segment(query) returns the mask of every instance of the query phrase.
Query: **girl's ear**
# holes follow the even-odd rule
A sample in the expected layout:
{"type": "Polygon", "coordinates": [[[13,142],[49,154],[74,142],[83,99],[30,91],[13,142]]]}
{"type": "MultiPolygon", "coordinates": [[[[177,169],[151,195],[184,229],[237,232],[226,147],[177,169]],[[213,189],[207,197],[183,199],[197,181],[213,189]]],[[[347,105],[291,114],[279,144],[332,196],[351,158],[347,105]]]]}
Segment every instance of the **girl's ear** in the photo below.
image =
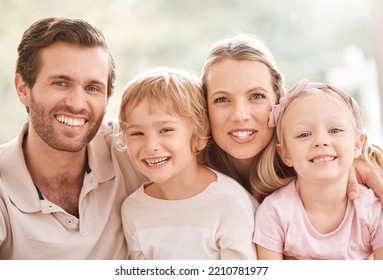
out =
{"type": "Polygon", "coordinates": [[[354,158],[358,158],[361,155],[365,141],[366,141],[366,137],[364,133],[359,133],[358,137],[357,135],[354,151],[354,158]]]}
{"type": "Polygon", "coordinates": [[[20,101],[23,104],[27,107],[29,107],[30,101],[30,89],[23,79],[20,74],[16,74],[14,80],[15,87],[20,101]]]}
{"type": "Polygon", "coordinates": [[[282,160],[288,167],[293,167],[293,165],[288,152],[281,144],[276,144],[276,149],[282,160]]]}

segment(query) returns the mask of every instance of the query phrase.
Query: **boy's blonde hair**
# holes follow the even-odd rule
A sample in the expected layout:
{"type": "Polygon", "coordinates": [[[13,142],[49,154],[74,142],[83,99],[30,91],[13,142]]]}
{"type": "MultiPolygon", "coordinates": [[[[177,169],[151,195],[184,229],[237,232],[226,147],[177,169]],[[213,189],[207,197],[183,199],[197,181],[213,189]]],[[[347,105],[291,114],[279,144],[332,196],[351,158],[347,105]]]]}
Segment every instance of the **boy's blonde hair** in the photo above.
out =
{"type": "Polygon", "coordinates": [[[130,112],[143,101],[147,101],[151,110],[163,110],[172,115],[177,116],[188,121],[193,130],[191,142],[191,150],[196,153],[201,152],[198,148],[200,143],[206,142],[209,134],[209,125],[206,107],[206,101],[202,93],[200,83],[197,77],[190,73],[185,71],[166,67],[157,67],[144,72],[137,76],[127,84],[124,90],[119,112],[119,135],[117,145],[120,150],[126,150],[125,128],[127,113],[130,112]]]}

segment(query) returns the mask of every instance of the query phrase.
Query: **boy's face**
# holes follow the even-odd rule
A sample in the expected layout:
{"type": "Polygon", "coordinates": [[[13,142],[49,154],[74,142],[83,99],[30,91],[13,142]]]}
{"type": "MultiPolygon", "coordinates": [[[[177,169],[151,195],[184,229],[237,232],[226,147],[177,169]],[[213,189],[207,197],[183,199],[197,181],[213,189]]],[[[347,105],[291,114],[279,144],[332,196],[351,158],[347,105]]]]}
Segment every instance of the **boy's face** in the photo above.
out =
{"type": "Polygon", "coordinates": [[[151,181],[157,183],[180,182],[188,175],[191,168],[195,168],[197,163],[196,156],[191,149],[192,127],[189,121],[173,115],[169,114],[161,108],[153,108],[149,106],[147,101],[144,100],[132,110],[126,114],[126,123],[125,134],[129,155],[135,167],[151,181]]]}

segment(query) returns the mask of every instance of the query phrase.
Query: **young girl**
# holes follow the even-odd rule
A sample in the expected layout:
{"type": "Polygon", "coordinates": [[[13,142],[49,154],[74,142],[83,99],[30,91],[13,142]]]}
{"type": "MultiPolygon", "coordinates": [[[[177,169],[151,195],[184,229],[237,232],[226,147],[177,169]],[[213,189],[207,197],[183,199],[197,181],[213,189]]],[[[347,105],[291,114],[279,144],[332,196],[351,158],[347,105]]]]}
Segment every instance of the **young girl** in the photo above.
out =
{"type": "MultiPolygon", "coordinates": [[[[275,150],[276,139],[274,129],[268,127],[268,116],[272,106],[279,103],[280,98],[285,95],[284,84],[284,79],[276,64],[272,53],[260,38],[244,33],[237,33],[214,44],[205,61],[201,74],[202,86],[207,102],[211,131],[212,136],[206,149],[202,150],[201,157],[207,165],[235,179],[244,187],[260,202],[275,189],[275,186],[281,187],[288,183],[288,178],[294,170],[285,166],[275,150]]],[[[359,180],[375,190],[376,194],[381,196],[381,200],[383,205],[382,184],[383,172],[379,169],[369,167],[365,161],[357,159],[350,175],[348,192],[353,200],[357,197],[358,189],[355,173],[359,175],[359,180]]]]}
{"type": "Polygon", "coordinates": [[[256,251],[252,239],[254,228],[254,215],[258,204],[244,188],[231,178],[198,163],[197,154],[206,146],[209,129],[205,100],[198,79],[186,72],[168,68],[155,68],[138,76],[128,84],[123,94],[119,117],[122,138],[134,166],[148,178],[149,182],[145,183],[123,203],[122,210],[123,227],[128,246],[128,259],[256,259],[256,251]]]}
{"type": "Polygon", "coordinates": [[[352,201],[347,198],[346,190],[349,171],[355,159],[359,157],[373,165],[382,167],[382,150],[371,144],[369,149],[363,149],[363,145],[368,145],[366,136],[362,131],[362,122],[360,109],[354,100],[344,92],[332,86],[308,82],[303,80],[290,90],[271,111],[269,121],[271,127],[277,126],[276,132],[278,139],[277,150],[285,164],[295,169],[296,175],[287,186],[275,191],[262,202],[257,212],[254,239],[259,259],[282,259],[283,255],[298,259],[367,259],[372,258],[383,259],[383,224],[382,205],[371,189],[361,185],[359,198],[352,201]],[[365,150],[367,154],[360,154],[365,150]]]}

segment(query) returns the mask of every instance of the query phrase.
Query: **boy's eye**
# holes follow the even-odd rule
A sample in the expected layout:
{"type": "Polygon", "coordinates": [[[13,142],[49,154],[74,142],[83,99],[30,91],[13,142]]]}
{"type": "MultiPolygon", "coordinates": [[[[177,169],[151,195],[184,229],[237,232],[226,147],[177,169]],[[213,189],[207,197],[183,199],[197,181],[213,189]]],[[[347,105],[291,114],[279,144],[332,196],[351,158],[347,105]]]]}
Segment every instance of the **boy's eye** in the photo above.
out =
{"type": "Polygon", "coordinates": [[[161,128],[160,133],[165,133],[170,132],[175,130],[171,128],[163,128],[165,129],[162,129],[161,128]]]}
{"type": "Polygon", "coordinates": [[[143,134],[144,133],[137,131],[133,131],[135,132],[132,132],[128,135],[133,136],[142,136],[143,134]]]}

